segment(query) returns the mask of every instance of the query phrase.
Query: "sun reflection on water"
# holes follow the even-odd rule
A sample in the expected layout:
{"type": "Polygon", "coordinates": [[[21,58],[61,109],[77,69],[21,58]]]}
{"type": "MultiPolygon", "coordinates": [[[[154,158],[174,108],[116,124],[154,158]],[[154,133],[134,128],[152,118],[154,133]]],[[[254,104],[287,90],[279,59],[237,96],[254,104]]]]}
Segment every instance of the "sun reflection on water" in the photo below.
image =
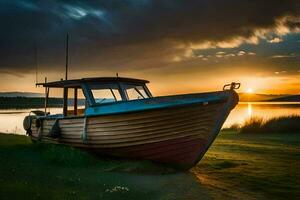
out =
{"type": "Polygon", "coordinates": [[[243,123],[252,117],[257,117],[267,119],[275,117],[294,115],[300,115],[300,103],[298,102],[245,102],[240,102],[236,107],[230,114],[223,127],[229,127],[234,124],[239,124],[237,125],[245,124],[243,123]]]}
{"type": "Polygon", "coordinates": [[[247,113],[249,117],[251,117],[253,112],[252,108],[252,104],[250,103],[248,103],[247,106],[247,113]]]}

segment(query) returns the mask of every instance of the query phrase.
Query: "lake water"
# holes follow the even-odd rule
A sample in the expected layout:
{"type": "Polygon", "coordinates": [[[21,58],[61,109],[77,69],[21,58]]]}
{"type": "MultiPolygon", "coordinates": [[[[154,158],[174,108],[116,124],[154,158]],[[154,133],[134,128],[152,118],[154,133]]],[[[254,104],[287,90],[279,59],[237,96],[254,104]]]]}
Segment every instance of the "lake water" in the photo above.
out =
{"type": "Polygon", "coordinates": [[[276,117],[292,115],[300,115],[300,102],[240,102],[237,106],[230,114],[225,123],[223,127],[228,127],[232,125],[233,124],[242,124],[247,120],[252,117],[259,117],[265,119],[276,117]]]}
{"type": "MultiPolygon", "coordinates": [[[[286,103],[276,102],[272,103],[258,102],[248,102],[250,103],[240,102],[237,106],[231,113],[225,123],[223,127],[228,127],[234,124],[242,124],[246,120],[250,118],[255,116],[260,117],[267,119],[272,117],[276,117],[290,115],[294,114],[295,115],[300,115],[300,103],[286,103]]],[[[0,110],[0,120],[1,124],[0,128],[0,132],[6,133],[25,134],[25,132],[22,125],[24,117],[28,115],[31,109],[10,109],[8,110],[0,110]]],[[[51,108],[50,113],[59,113],[63,109],[57,108],[51,108]]]]}

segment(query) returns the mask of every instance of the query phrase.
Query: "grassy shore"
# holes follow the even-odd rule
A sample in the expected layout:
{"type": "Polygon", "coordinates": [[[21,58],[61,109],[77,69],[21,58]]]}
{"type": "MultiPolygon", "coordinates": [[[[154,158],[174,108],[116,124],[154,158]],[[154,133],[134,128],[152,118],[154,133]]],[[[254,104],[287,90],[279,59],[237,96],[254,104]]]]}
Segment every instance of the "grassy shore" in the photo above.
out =
{"type": "Polygon", "coordinates": [[[283,116],[266,119],[258,117],[253,117],[248,119],[245,123],[241,125],[237,124],[234,124],[230,127],[223,130],[236,131],[240,133],[255,134],[262,134],[278,133],[285,134],[296,133],[300,133],[300,115],[291,115],[289,116],[283,116]]]}
{"type": "Polygon", "coordinates": [[[180,172],[146,161],[127,161],[103,159],[98,159],[84,152],[67,147],[45,144],[32,144],[28,137],[22,136],[0,134],[0,199],[288,199],[296,199],[300,194],[300,134],[280,134],[246,135],[227,132],[220,134],[201,162],[189,172],[180,172]]]}

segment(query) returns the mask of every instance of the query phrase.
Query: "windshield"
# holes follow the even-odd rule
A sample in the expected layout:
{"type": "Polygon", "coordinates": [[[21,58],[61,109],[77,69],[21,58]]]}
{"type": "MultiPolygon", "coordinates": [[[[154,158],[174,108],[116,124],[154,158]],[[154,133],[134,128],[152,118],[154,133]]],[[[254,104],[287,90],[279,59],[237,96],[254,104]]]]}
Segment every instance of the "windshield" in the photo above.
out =
{"type": "Polygon", "coordinates": [[[89,84],[88,87],[90,89],[92,96],[91,96],[93,99],[93,103],[100,104],[104,103],[115,102],[124,100],[124,101],[128,100],[145,99],[150,97],[150,95],[147,90],[145,85],[130,84],[126,83],[127,84],[121,83],[122,84],[114,83],[95,83],[93,84],[89,84]]]}
{"type": "Polygon", "coordinates": [[[126,84],[125,86],[124,84],[124,89],[126,94],[128,98],[128,100],[142,99],[149,98],[149,97],[146,91],[145,90],[144,86],[140,85],[134,85],[126,84]]]}
{"type": "Polygon", "coordinates": [[[116,84],[103,84],[99,85],[90,85],[91,90],[95,103],[104,103],[120,101],[122,100],[119,90],[118,85],[116,84]]]}

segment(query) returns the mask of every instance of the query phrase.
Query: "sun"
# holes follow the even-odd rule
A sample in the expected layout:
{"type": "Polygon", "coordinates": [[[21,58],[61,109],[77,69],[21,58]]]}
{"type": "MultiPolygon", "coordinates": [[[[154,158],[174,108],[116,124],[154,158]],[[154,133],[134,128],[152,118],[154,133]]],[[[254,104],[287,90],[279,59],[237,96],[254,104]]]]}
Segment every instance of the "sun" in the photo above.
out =
{"type": "Polygon", "coordinates": [[[246,93],[251,94],[253,93],[253,89],[252,88],[248,88],[246,91],[246,93]]]}

